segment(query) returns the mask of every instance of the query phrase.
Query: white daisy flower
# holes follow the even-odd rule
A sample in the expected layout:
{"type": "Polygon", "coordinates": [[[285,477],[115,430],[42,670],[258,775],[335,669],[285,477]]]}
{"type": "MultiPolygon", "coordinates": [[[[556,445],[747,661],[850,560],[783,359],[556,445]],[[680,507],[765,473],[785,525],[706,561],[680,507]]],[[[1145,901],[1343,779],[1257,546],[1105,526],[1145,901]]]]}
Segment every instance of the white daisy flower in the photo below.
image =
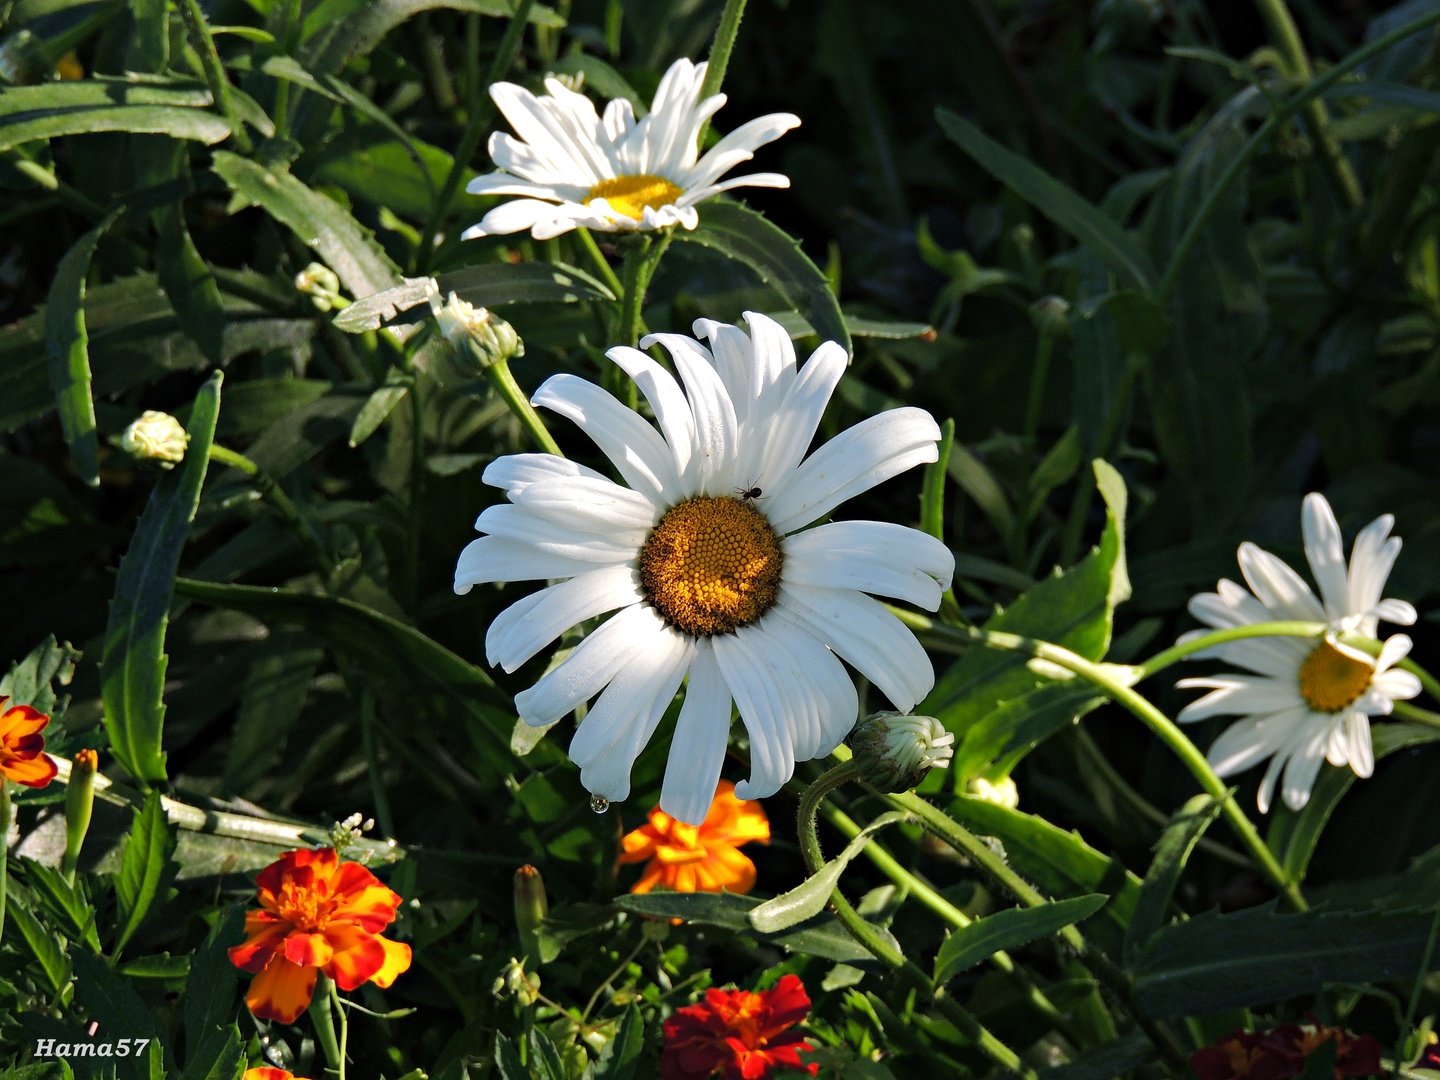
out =
{"type": "Polygon", "coordinates": [[[693,328],[711,347],[679,334],[651,334],[640,345],[662,344],[672,355],[680,382],[643,351],[619,346],[606,354],[634,379],[657,419],[659,431],[603,389],[571,374],[554,375],[532,401],[577,423],[611,461],[623,484],[560,456],[522,453],[497,459],[483,473],[510,501],[484,510],[475,526],[485,534],[459,556],[454,587],[462,595],[481,582],[566,579],[516,602],[494,619],[485,641],[489,660],[512,672],[572,626],[608,612],[616,612],[515,702],[520,718],[535,726],[553,723],[598,693],[569,747],[587,790],[617,802],[629,795],[631,769],[685,678],[690,682],[673,736],[659,805],[667,814],[692,824],[703,822],[721,774],[734,699],[749,737],[752,776],[735,789],[744,801],[772,795],[791,777],[796,762],[829,755],[858,720],[858,694],[842,658],[908,713],[935,682],[930,659],[910,631],[869,592],[935,610],[954,570],[954,556],[941,542],[915,529],[877,521],[837,521],[806,529],[846,500],[903,471],[937,459],[938,426],[925,410],[903,407],[865,419],[806,456],[826,406],[848,363],[838,344],[823,343],[798,371],[792,342],[782,327],[762,314],[746,313],[750,330],[702,319],[693,328]]]}
{"type": "MultiPolygon", "coordinates": [[[[1213,629],[1276,621],[1304,621],[1328,624],[1324,639],[1280,637],[1231,641],[1191,656],[1223,659],[1252,673],[1180,680],[1178,687],[1212,689],[1178,714],[1182,724],[1224,714],[1244,717],[1225,730],[1210,748],[1208,758],[1219,777],[1232,775],[1270,758],[1256,801],[1261,812],[1267,813],[1283,769],[1283,801],[1294,811],[1306,805],[1322,759],[1336,766],[1349,765],[1359,778],[1370,777],[1374,763],[1369,717],[1390,715],[1395,700],[1413,698],[1421,689],[1414,674],[1393,668],[1411,649],[1411,638],[1397,634],[1386,640],[1377,658],[1340,643],[1337,634],[1347,631],[1377,640],[1379,620],[1410,626],[1418,618],[1412,604],[1380,596],[1402,544],[1389,534],[1395,519],[1385,514],[1365,527],[1356,538],[1347,570],[1338,523],[1325,497],[1315,492],[1304,499],[1302,522],[1305,554],[1321,592],[1319,598],[1287,563],[1249,542],[1239,545],[1238,562],[1250,592],[1230,580],[1220,580],[1217,592],[1197,595],[1189,603],[1190,614],[1213,629]]],[[[1194,631],[1181,638],[1190,639],[1205,631],[1194,631]]]]}
{"type": "Polygon", "coordinates": [[[551,77],[545,80],[548,96],[537,97],[518,85],[504,82],[491,85],[490,95],[520,138],[497,132],[490,138],[489,153],[499,171],[474,179],[466,188],[471,194],[520,196],[489,211],[480,223],[464,231],[463,239],[529,230],[535,239],[549,239],[579,227],[603,231],[651,230],[678,225],[694,230],[700,221],[694,205],[718,193],[741,186],[788,188],[790,179],[778,173],[756,173],[720,180],[724,173],[753,157],[754,151],[800,124],[799,117],[784,112],[754,119],[725,136],[701,158],[697,141],[703,125],[726,103],[724,93],[699,99],[707,65],[682,59],[672,65],[661,80],[649,113],[637,121],[628,99],[610,100],[601,116],[590,100],[551,77]]]}

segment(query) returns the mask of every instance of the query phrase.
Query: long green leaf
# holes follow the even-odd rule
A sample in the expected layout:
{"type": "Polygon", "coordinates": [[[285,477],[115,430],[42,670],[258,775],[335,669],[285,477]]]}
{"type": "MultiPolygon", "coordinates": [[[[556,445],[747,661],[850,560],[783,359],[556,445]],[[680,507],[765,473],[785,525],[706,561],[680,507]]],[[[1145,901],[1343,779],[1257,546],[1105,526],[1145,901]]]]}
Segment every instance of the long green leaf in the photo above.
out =
{"type": "Polygon", "coordinates": [[[221,374],[217,371],[198,393],[188,427],[190,442],[183,462],[161,479],[152,494],[121,564],[111,605],[101,666],[105,726],[117,758],[132,775],[146,784],[162,782],[166,777],[162,738],[164,715],[163,689],[167,663],[164,642],[176,571],[197,508],[219,410],[221,374]]]}
{"type": "Polygon", "coordinates": [[[759,213],[739,203],[710,201],[700,210],[700,226],[694,230],[675,230],[675,240],[699,245],[716,251],[751,268],[767,286],[773,289],[798,312],[820,338],[840,343],[849,354],[852,349],[851,336],[844,316],[825,276],[801,249],[798,242],[759,213]]]}
{"type": "Polygon", "coordinates": [[[941,108],[936,111],[937,120],[944,133],[991,175],[1057,225],[1091,248],[1136,286],[1147,291],[1155,285],[1155,272],[1143,248],[1115,221],[1098,208],[1030,162],[991,139],[972,123],[950,110],[941,108]]]}
{"type": "Polygon", "coordinates": [[[1111,897],[1103,894],[1089,894],[1036,907],[1008,909],[978,920],[954,932],[942,944],[936,957],[934,979],[938,986],[960,972],[1001,951],[1010,950],[1051,935],[1092,915],[1107,903],[1111,897]]]}
{"type": "Polygon", "coordinates": [[[174,202],[157,213],[159,233],[156,255],[157,275],[185,330],[211,363],[218,364],[222,361],[226,313],[215,277],[198,251],[186,225],[181,205],[174,202]]]}
{"type": "Polygon", "coordinates": [[[50,286],[45,313],[45,341],[51,382],[57,409],[73,463],[82,481],[91,486],[98,486],[98,445],[84,304],[88,271],[100,238],[117,216],[113,212],[75,243],[61,260],[50,286]]]}
{"type": "Polygon", "coordinates": [[[259,164],[229,152],[221,151],[215,153],[212,168],[235,190],[291,230],[331,268],[354,297],[365,297],[389,288],[401,280],[399,270],[366,230],[340,204],[314,191],[289,173],[269,171],[259,164]]]}
{"type": "MultiPolygon", "coordinates": [[[[1210,913],[1160,929],[1134,968],[1136,999],[1146,1014],[1159,1018],[1269,1003],[1300,994],[1308,998],[1328,983],[1373,983],[1414,978],[1425,950],[1434,915],[1430,910],[1313,911],[1281,915],[1272,904],[1228,914],[1210,913]]],[[[1439,953],[1430,955],[1430,970],[1440,967],[1439,953]]]]}
{"type": "Polygon", "coordinates": [[[173,857],[177,841],[162,804],[159,793],[152,790],[147,796],[144,807],[135,811],[133,826],[124,846],[120,868],[115,880],[119,925],[113,951],[118,954],[140,926],[155,903],[164,900],[164,894],[175,877],[176,867],[173,857]]]}
{"type": "Polygon", "coordinates": [[[1126,930],[1124,952],[1127,959],[1133,959],[1149,939],[1164,923],[1171,898],[1188,858],[1204,832],[1218,817],[1224,804],[1203,793],[1188,800],[1172,818],[1158,840],[1150,867],[1141,886],[1134,913],[1126,930]]]}
{"type": "Polygon", "coordinates": [[[0,150],[7,150],[30,141],[65,136],[103,132],[152,133],[211,144],[222,141],[231,133],[227,122],[217,115],[202,110],[161,106],[97,106],[51,113],[24,114],[24,118],[0,119],[0,150]]]}
{"type": "MultiPolygon", "coordinates": [[[[21,899],[12,890],[5,912],[6,918],[24,940],[30,954],[39,965],[51,989],[58,994],[63,991],[70,979],[71,963],[66,953],[64,939],[53,933],[42,923],[21,899]]],[[[7,946],[13,942],[12,938],[7,940],[7,946]]]]}

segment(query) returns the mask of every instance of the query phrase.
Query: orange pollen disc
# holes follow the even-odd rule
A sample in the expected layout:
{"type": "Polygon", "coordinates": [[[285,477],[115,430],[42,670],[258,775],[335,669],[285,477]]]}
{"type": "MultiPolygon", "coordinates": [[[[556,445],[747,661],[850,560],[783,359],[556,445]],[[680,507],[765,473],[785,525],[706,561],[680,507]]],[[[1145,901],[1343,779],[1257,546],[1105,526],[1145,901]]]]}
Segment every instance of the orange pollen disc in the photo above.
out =
{"type": "Polygon", "coordinates": [[[1299,688],[1301,696],[1308,705],[1317,712],[1333,713],[1341,711],[1358,699],[1370,685],[1374,672],[1373,665],[1343,652],[1328,641],[1323,641],[1304,659],[1299,672],[1299,688]]]}
{"type": "Polygon", "coordinates": [[[683,193],[683,189],[665,178],[648,174],[622,176],[600,181],[591,188],[586,199],[586,203],[602,197],[617,212],[635,220],[641,220],[645,209],[656,209],[674,204],[683,193]]]}
{"type": "Polygon", "coordinates": [[[667,623],[693,636],[732,632],[757,620],[775,603],[781,578],[782,556],[778,539],[765,517],[745,501],[732,497],[697,496],[675,505],[663,516],[644,543],[640,555],[640,575],[643,592],[667,623]]]}
{"type": "Polygon", "coordinates": [[[312,887],[304,888],[288,883],[283,885],[277,901],[277,906],[280,916],[296,928],[308,932],[313,932],[324,928],[329,919],[331,905],[328,898],[312,887]]]}

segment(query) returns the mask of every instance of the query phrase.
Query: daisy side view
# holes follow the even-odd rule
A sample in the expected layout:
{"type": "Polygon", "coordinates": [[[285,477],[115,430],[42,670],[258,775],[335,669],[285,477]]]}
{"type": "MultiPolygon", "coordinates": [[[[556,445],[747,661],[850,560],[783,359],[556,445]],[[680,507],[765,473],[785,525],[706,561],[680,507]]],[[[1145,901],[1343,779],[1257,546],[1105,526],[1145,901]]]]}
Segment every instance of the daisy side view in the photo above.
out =
{"type": "Polygon", "coordinates": [[[503,82],[491,86],[490,95],[517,135],[493,134],[488,149],[497,171],[470,181],[469,194],[517,196],[489,211],[480,223],[466,230],[462,239],[529,231],[534,239],[548,239],[581,227],[601,231],[649,231],[674,226],[695,229],[700,221],[695,205],[721,192],[743,186],[788,188],[790,179],[779,173],[757,173],[721,179],[732,168],[752,158],[755,150],[801,124],[791,113],[771,114],[749,121],[722,138],[702,158],[698,144],[702,127],[727,101],[723,93],[700,99],[707,64],[678,59],[661,79],[649,113],[637,120],[631,103],[623,98],[610,101],[601,115],[589,99],[552,78],[545,80],[546,95],[537,96],[515,84],[503,82]]]}
{"type": "Polygon", "coordinates": [[[679,334],[651,335],[674,359],[680,382],[644,352],[621,345],[607,353],[640,387],[658,422],[659,431],[603,389],[570,374],[552,376],[532,400],[578,424],[612,462],[623,484],[563,457],[529,453],[500,458],[487,467],[483,480],[505,490],[509,501],[483,511],[475,525],[483,534],[460,554],[454,582],[459,594],[482,582],[564,579],[509,606],[490,625],[485,645],[490,662],[512,672],[568,629],[591,618],[615,612],[515,702],[520,718],[535,726],[551,724],[599,693],[569,746],[587,790],[615,802],[629,795],[631,769],[684,680],[690,680],[671,745],[659,804],[667,815],[700,825],[710,808],[726,751],[733,697],[749,737],[752,775],[733,789],[740,800],[769,797],[789,779],[796,763],[830,754],[857,721],[859,698],[843,658],[902,710],[909,711],[934,685],[933,667],[916,637],[870,593],[936,610],[954,571],[949,548],[919,530],[877,521],[837,521],[808,528],[848,499],[916,465],[937,460],[938,427],[927,412],[898,408],[865,419],[806,456],[826,405],[847,365],[845,351],[825,342],[799,370],[790,336],[772,319],[749,312],[748,329],[700,319],[694,329],[711,347],[679,334]]]}
{"type": "MultiPolygon", "coordinates": [[[[1182,724],[1220,715],[1241,716],[1218,737],[1206,755],[1218,776],[1230,776],[1270,759],[1256,798],[1259,811],[1267,813],[1278,782],[1286,805],[1296,811],[1307,803],[1322,761],[1349,767],[1361,778],[1371,776],[1374,764],[1369,718],[1391,714],[1394,701],[1415,697],[1422,687],[1414,674],[1393,667],[1411,650],[1411,639],[1402,633],[1389,637],[1375,657],[1341,642],[1339,634],[1350,633],[1377,640],[1380,620],[1408,626],[1416,621],[1416,611],[1410,603],[1381,596],[1401,546],[1401,538],[1389,536],[1394,517],[1383,514],[1357,534],[1347,568],[1338,521],[1324,496],[1314,492],[1303,500],[1302,528],[1306,558],[1319,589],[1318,597],[1302,577],[1282,560],[1249,542],[1239,545],[1238,562],[1249,591],[1231,580],[1220,580],[1216,592],[1193,596],[1188,609],[1200,622],[1217,629],[1286,620],[1325,623],[1324,638],[1273,637],[1226,642],[1194,654],[1191,659],[1216,658],[1243,668],[1244,672],[1179,680],[1179,688],[1207,688],[1211,692],[1188,705],[1177,717],[1182,724]]],[[[1182,637],[1184,641],[1204,633],[1196,630],[1182,637]]]]}

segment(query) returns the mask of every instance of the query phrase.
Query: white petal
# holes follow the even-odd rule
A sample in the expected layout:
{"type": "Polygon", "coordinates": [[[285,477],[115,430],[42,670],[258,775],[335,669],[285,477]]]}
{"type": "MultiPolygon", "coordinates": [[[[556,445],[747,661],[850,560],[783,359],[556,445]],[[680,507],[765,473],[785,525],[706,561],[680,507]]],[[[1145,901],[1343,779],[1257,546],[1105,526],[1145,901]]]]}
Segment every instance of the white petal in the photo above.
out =
{"type": "Polygon", "coordinates": [[[546,674],[532,687],[516,695],[515,704],[519,717],[531,726],[540,726],[557,720],[599,691],[638,652],[644,652],[658,645],[665,626],[647,604],[636,604],[619,612],[586,637],[564,661],[546,674]]]}
{"type": "Polygon", "coordinates": [[[502,82],[490,85],[490,95],[519,137],[555,170],[588,187],[607,177],[604,158],[595,142],[584,137],[582,133],[573,130],[564,112],[555,106],[552,100],[537,98],[528,91],[514,84],[502,82]]]}
{"type": "Polygon", "coordinates": [[[684,492],[689,495],[697,489],[690,471],[696,452],[695,418],[689,403],[675,378],[647,354],[628,346],[617,346],[607,351],[606,355],[631,377],[645,396],[667,442],[679,475],[684,482],[684,492]]]}
{"type": "Polygon", "coordinates": [[[711,495],[729,494],[738,483],[735,473],[737,461],[737,424],[733,406],[708,351],[692,338],[673,334],[652,334],[641,341],[642,348],[658,342],[669,351],[683,380],[694,417],[697,454],[696,463],[700,492],[711,495]]]}
{"type": "Polygon", "coordinates": [[[643,600],[636,571],[632,566],[620,565],[594,569],[578,575],[565,582],[543,589],[512,604],[493,620],[486,634],[487,660],[511,673],[567,630],[590,618],[643,600]]]}
{"type": "Polygon", "coordinates": [[[1370,610],[1377,619],[1400,625],[1414,625],[1418,618],[1418,614],[1414,606],[1408,602],[1395,599],[1384,599],[1370,610]]]}
{"type": "Polygon", "coordinates": [[[606,137],[612,144],[621,141],[634,126],[635,120],[632,103],[626,97],[610,100],[602,114],[602,124],[606,137]]]}
{"type": "Polygon", "coordinates": [[[587,189],[569,184],[538,183],[534,181],[522,179],[505,172],[497,172],[474,178],[466,187],[467,194],[481,196],[517,196],[558,203],[580,200],[585,197],[587,189]]]}
{"type": "Polygon", "coordinates": [[[570,459],[547,453],[523,453],[502,456],[491,462],[482,473],[482,480],[487,484],[511,491],[541,480],[562,477],[585,476],[602,479],[602,474],[570,459]]]}
{"type": "Polygon", "coordinates": [[[573,375],[559,373],[547,380],[535,394],[532,403],[547,408],[575,422],[611,461],[629,486],[659,503],[669,503],[679,491],[679,479],[672,456],[661,435],[637,414],[626,407],[605,390],[573,375]]]}
{"type": "MultiPolygon", "coordinates": [[[[755,395],[754,385],[756,370],[754,350],[748,335],[739,327],[702,318],[694,322],[693,331],[698,338],[708,339],[714,361],[734,407],[742,435],[748,434],[747,421],[755,395]]],[[[742,439],[742,454],[746,448],[742,439]]]]}
{"type": "Polygon", "coordinates": [[[569,577],[593,569],[596,563],[549,550],[542,550],[527,542],[492,536],[483,536],[470,542],[458,557],[454,580],[454,591],[461,595],[467,594],[474,585],[483,583],[540,580],[569,577]]]}
{"type": "Polygon", "coordinates": [[[677,819],[693,825],[702,823],[711,806],[722,769],[731,723],[731,696],[707,638],[696,642],[695,657],[690,667],[689,683],[672,739],[660,797],[660,810],[677,819]]]}
{"type": "Polygon", "coordinates": [[[755,118],[726,135],[713,147],[685,174],[682,186],[688,188],[709,186],[731,168],[752,158],[755,150],[800,125],[800,119],[793,114],[777,113],[755,118]]]}
{"type": "Polygon", "coordinates": [[[1298,811],[1308,802],[1314,782],[1324,759],[1324,748],[1328,739],[1328,727],[1322,725],[1302,739],[1285,766],[1282,793],[1285,803],[1291,810],[1298,811]]]}
{"type": "Polygon", "coordinates": [[[530,512],[581,531],[594,532],[607,537],[614,543],[640,545],[660,515],[660,508],[650,499],[605,477],[574,476],[550,478],[526,485],[511,493],[512,503],[530,512]]]}
{"type": "Polygon", "coordinates": [[[1299,707],[1265,716],[1251,716],[1235,722],[1226,728],[1210,747],[1206,757],[1218,776],[1227,777],[1246,770],[1285,747],[1309,715],[1307,710],[1299,707]]]}
{"type": "Polygon", "coordinates": [[[886,522],[850,521],[830,523],[786,537],[782,543],[786,581],[832,588],[846,588],[905,600],[927,610],[935,610],[954,573],[954,555],[943,543],[918,530],[886,522]]]}
{"type": "Polygon", "coordinates": [[[1400,537],[1387,538],[1394,523],[1394,517],[1387,514],[1378,518],[1365,527],[1357,536],[1353,546],[1349,568],[1349,614],[1369,611],[1379,603],[1388,577],[1402,546],[1400,537]]]}
{"type": "Polygon", "coordinates": [[[1302,510],[1302,532],[1306,557],[1319,587],[1328,619],[1332,621],[1342,619],[1352,611],[1348,606],[1348,582],[1339,525],[1327,500],[1318,493],[1309,493],[1304,500],[1302,510]]]}
{"type": "Polygon", "coordinates": [[[1381,672],[1388,670],[1408,655],[1412,647],[1412,640],[1405,634],[1395,634],[1385,641],[1379,654],[1374,660],[1375,670],[1381,672]]]}
{"type": "Polygon", "coordinates": [[[1223,643],[1191,654],[1188,660],[1215,659],[1265,676],[1293,679],[1298,678],[1298,671],[1305,658],[1314,647],[1313,639],[1299,638],[1254,638],[1223,643]]]}
{"type": "Polygon", "coordinates": [[[1309,587],[1297,573],[1279,558],[1251,543],[1247,542],[1240,545],[1238,556],[1242,573],[1254,594],[1271,613],[1273,618],[1325,622],[1325,612],[1309,587]]]}
{"type": "Polygon", "coordinates": [[[787,478],[781,478],[768,509],[772,526],[782,535],[820,518],[845,501],[914,466],[937,460],[940,431],[932,417],[922,409],[908,407],[888,411],[865,419],[824,444],[787,478]]]}
{"type": "Polygon", "coordinates": [[[477,520],[476,528],[489,534],[527,543],[542,551],[548,551],[593,564],[609,564],[634,560],[639,550],[635,542],[620,542],[596,532],[573,529],[510,504],[500,504],[486,508],[477,520]]]}
{"type": "Polygon", "coordinates": [[[1344,729],[1348,750],[1347,754],[1350,767],[1359,778],[1368,778],[1373,774],[1374,758],[1370,724],[1368,719],[1363,713],[1348,713],[1344,720],[1344,729]]]}
{"type": "Polygon", "coordinates": [[[814,757],[824,737],[821,713],[822,704],[820,692],[791,644],[798,637],[782,623],[774,620],[763,620],[738,631],[736,636],[743,637],[751,652],[770,681],[778,690],[787,721],[794,759],[799,762],[814,757]]]}
{"type": "Polygon", "coordinates": [[[784,634],[786,644],[811,683],[819,705],[820,739],[810,755],[797,755],[797,761],[829,755],[853,728],[858,718],[859,700],[853,680],[837,656],[803,623],[783,607],[777,606],[769,611],[760,624],[777,636],[784,634]]]}
{"type": "Polygon", "coordinates": [[[1257,794],[1257,807],[1262,814],[1267,813],[1273,800],[1274,790],[1282,770],[1292,751],[1292,746],[1288,744],[1273,754],[1261,781],[1257,794]]]}
{"type": "Polygon", "coordinates": [[[878,687],[900,712],[907,712],[928,694],[934,683],[933,669],[928,656],[912,633],[878,601],[859,593],[782,583],[780,604],[808,626],[812,633],[878,687]]]}
{"type": "Polygon", "coordinates": [[[772,434],[766,438],[759,432],[745,432],[747,436],[758,441],[762,449],[759,459],[762,463],[755,476],[755,483],[773,487],[778,480],[795,470],[810,447],[826,407],[848,364],[848,358],[843,348],[835,343],[826,341],[815,351],[789,387],[772,422],[772,434]]]}
{"type": "Polygon", "coordinates": [[[795,763],[790,724],[779,690],[749,646],[739,635],[722,635],[711,638],[716,658],[730,692],[735,700],[749,737],[751,762],[751,778],[736,785],[735,796],[746,800],[768,797],[780,789],[793,773],[795,763]]]}
{"type": "Polygon", "coordinates": [[[1223,680],[1184,679],[1178,682],[1176,686],[1183,689],[1201,685],[1218,685],[1217,689],[1185,707],[1177,717],[1178,722],[1188,723],[1219,715],[1235,715],[1265,713],[1292,708],[1302,703],[1295,683],[1280,680],[1237,675],[1223,680]]]}
{"type": "MultiPolygon", "coordinates": [[[[539,223],[564,219],[564,206],[536,200],[521,198],[504,203],[489,211],[478,225],[472,226],[462,234],[462,239],[471,239],[479,237],[510,234],[536,228],[539,223]]],[[[572,223],[565,226],[566,230],[574,227],[572,223]]]]}
{"type": "Polygon", "coordinates": [[[569,747],[570,758],[581,767],[581,782],[589,791],[612,801],[622,801],[630,794],[630,776],[635,760],[649,741],[679,687],[693,654],[693,641],[667,627],[658,634],[619,671],[583,719],[569,747]]]}
{"type": "Polygon", "coordinates": [[[677,205],[690,206],[697,204],[725,191],[741,187],[758,187],[780,189],[790,188],[790,180],[787,176],[777,173],[754,173],[731,178],[720,182],[702,187],[687,189],[677,201],[677,205]]]}
{"type": "Polygon", "coordinates": [[[1422,688],[1418,677],[1407,671],[1395,669],[1377,674],[1372,680],[1371,688],[1392,700],[1408,700],[1419,695],[1422,688]]]}

